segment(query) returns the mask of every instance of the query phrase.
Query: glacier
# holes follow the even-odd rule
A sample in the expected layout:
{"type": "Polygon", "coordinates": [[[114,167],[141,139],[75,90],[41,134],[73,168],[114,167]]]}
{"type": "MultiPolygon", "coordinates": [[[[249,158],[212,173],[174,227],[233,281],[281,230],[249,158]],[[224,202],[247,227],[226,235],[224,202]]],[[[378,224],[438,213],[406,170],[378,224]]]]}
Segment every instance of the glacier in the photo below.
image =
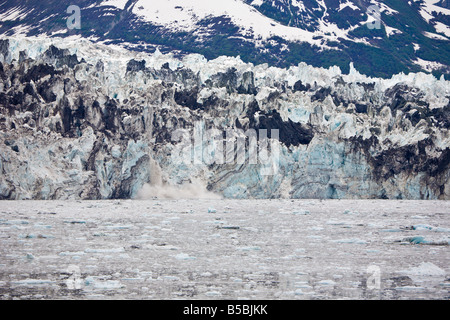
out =
{"type": "MultiPolygon", "coordinates": [[[[245,63],[238,57],[221,57],[209,61],[197,53],[178,58],[170,54],[136,52],[75,37],[63,38],[22,37],[17,36],[0,38],[0,199],[115,199],[168,197],[278,198],[359,199],[450,199],[450,139],[450,82],[426,73],[398,74],[389,79],[373,78],[360,74],[351,64],[349,74],[344,74],[338,67],[316,68],[303,63],[287,69],[245,63]],[[180,143],[172,139],[174,131],[183,130],[189,134],[200,128],[215,130],[219,135],[227,130],[279,130],[279,139],[270,142],[279,149],[277,169],[274,174],[263,174],[260,164],[185,162],[180,143]]],[[[205,157],[210,146],[208,141],[201,141],[199,153],[205,157]]]]}

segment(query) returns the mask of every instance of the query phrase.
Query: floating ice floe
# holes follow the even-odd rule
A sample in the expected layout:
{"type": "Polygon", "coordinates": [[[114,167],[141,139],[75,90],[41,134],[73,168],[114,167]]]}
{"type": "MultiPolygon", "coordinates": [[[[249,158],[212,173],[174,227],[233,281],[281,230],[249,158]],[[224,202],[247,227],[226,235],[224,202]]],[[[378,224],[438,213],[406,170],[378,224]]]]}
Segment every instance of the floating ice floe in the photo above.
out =
{"type": "Polygon", "coordinates": [[[421,264],[415,267],[412,267],[408,269],[400,271],[403,274],[405,274],[409,276],[415,281],[420,281],[425,280],[429,277],[436,277],[443,278],[447,276],[447,272],[434,264],[430,262],[422,262],[421,264]]]}
{"type": "Polygon", "coordinates": [[[25,280],[12,281],[11,283],[12,285],[21,286],[27,286],[40,285],[44,285],[55,284],[55,281],[42,279],[23,279],[25,280]]]}
{"type": "Polygon", "coordinates": [[[208,291],[210,292],[206,292],[205,295],[209,297],[218,297],[222,295],[220,292],[216,291],[208,291]]]}
{"type": "Polygon", "coordinates": [[[238,247],[235,249],[242,251],[258,251],[262,249],[258,246],[245,246],[243,247],[238,247]]]}
{"type": "Polygon", "coordinates": [[[356,239],[357,238],[353,239],[343,239],[333,240],[331,241],[335,243],[346,244],[367,244],[367,241],[360,239],[356,239]]]}
{"type": "Polygon", "coordinates": [[[242,227],[242,230],[244,230],[252,232],[258,232],[259,230],[259,229],[252,227],[242,227]]]}
{"type": "Polygon", "coordinates": [[[393,288],[398,291],[423,291],[427,290],[423,287],[417,286],[402,286],[398,287],[393,288]]]}
{"type": "Polygon", "coordinates": [[[64,223],[77,224],[86,224],[86,221],[82,220],[67,220],[63,222],[66,222],[64,223]]]}
{"type": "Polygon", "coordinates": [[[18,236],[20,237],[18,238],[27,239],[50,239],[55,238],[55,237],[51,235],[39,234],[22,234],[18,236]]]}
{"type": "Polygon", "coordinates": [[[352,211],[348,209],[347,209],[345,210],[344,210],[343,214],[356,215],[357,215],[360,213],[356,211],[352,211]]]}
{"type": "Polygon", "coordinates": [[[120,253],[125,252],[125,249],[122,247],[118,247],[120,248],[88,248],[83,251],[86,253],[120,253]]]}
{"type": "Polygon", "coordinates": [[[110,226],[106,226],[107,229],[118,230],[131,229],[135,227],[132,225],[112,225],[110,226]]]}
{"type": "Polygon", "coordinates": [[[448,228],[434,227],[429,225],[423,224],[417,224],[419,225],[414,225],[412,226],[413,230],[427,230],[437,232],[441,232],[450,233],[450,228],[448,228]]]}
{"type": "Polygon", "coordinates": [[[295,295],[303,295],[304,294],[302,290],[300,289],[296,289],[294,292],[295,295]]]}
{"type": "Polygon", "coordinates": [[[194,260],[197,258],[189,255],[189,254],[184,253],[180,253],[176,255],[175,254],[175,258],[178,260],[194,260]]]}
{"type": "Polygon", "coordinates": [[[125,286],[119,282],[121,281],[113,280],[103,280],[98,277],[90,276],[85,279],[84,283],[86,287],[90,287],[94,289],[107,290],[112,290],[119,289],[124,287],[125,286]]]}
{"type": "Polygon", "coordinates": [[[414,236],[410,237],[402,238],[401,243],[419,244],[428,245],[450,245],[450,239],[434,240],[426,240],[425,237],[421,236],[414,236]]]}
{"type": "Polygon", "coordinates": [[[328,225],[339,226],[346,226],[350,227],[352,224],[352,222],[348,221],[331,220],[330,220],[326,222],[328,225]]]}
{"type": "Polygon", "coordinates": [[[306,210],[304,210],[300,209],[302,210],[297,210],[292,212],[292,214],[297,215],[309,215],[310,213],[310,211],[306,210]]]}
{"type": "Polygon", "coordinates": [[[29,222],[25,220],[12,220],[2,219],[2,221],[0,221],[0,224],[11,225],[25,225],[29,224],[29,222]]]}
{"type": "Polygon", "coordinates": [[[379,231],[381,232],[400,232],[404,231],[398,228],[393,228],[391,229],[383,229],[379,231]]]}
{"type": "Polygon", "coordinates": [[[332,280],[322,280],[316,283],[319,285],[326,286],[332,286],[336,285],[336,282],[332,280]]]}
{"type": "Polygon", "coordinates": [[[61,252],[60,251],[59,256],[78,256],[86,254],[86,252],[81,251],[75,252],[71,252],[67,251],[65,252],[61,252]]]}
{"type": "Polygon", "coordinates": [[[168,281],[180,281],[180,278],[176,276],[168,275],[166,275],[158,278],[159,280],[168,281]]]}
{"type": "Polygon", "coordinates": [[[236,230],[240,229],[240,227],[238,226],[218,226],[215,228],[221,229],[236,230]]]}
{"type": "Polygon", "coordinates": [[[50,229],[53,227],[50,225],[36,224],[35,223],[34,228],[45,229],[50,229]]]}

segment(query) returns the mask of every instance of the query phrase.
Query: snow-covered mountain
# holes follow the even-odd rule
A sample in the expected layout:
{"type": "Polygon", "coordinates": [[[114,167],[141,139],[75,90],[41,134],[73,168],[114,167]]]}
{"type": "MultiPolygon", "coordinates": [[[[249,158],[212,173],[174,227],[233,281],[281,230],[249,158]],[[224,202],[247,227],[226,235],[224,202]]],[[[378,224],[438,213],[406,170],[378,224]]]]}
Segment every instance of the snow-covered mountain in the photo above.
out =
{"type": "MultiPolygon", "coordinates": [[[[93,199],[191,195],[196,197],[216,195],[232,198],[373,198],[450,199],[450,82],[424,73],[399,74],[387,79],[367,77],[350,65],[350,73],[344,73],[338,67],[318,68],[302,63],[287,69],[247,63],[238,58],[224,56],[209,61],[201,55],[192,54],[177,58],[170,54],[129,51],[119,46],[101,44],[82,39],[17,37],[0,39],[0,199],[93,199]],[[268,169],[260,163],[252,164],[247,153],[243,162],[186,162],[186,157],[197,154],[206,158],[221,151],[211,147],[210,140],[201,140],[191,149],[173,135],[180,130],[189,142],[196,141],[196,133],[212,130],[218,142],[235,141],[244,138],[244,148],[251,148],[251,137],[240,133],[257,131],[260,137],[266,129],[270,134],[270,155],[278,149],[276,166],[268,169]],[[272,129],[279,130],[278,138],[272,135],[272,129]],[[230,130],[234,136],[223,135],[230,130]]],[[[257,150],[263,149],[262,139],[257,150]]]]}
{"type": "Polygon", "coordinates": [[[349,63],[353,62],[357,70],[366,75],[382,77],[389,77],[400,72],[433,72],[438,78],[442,74],[448,75],[450,66],[450,9],[448,0],[302,0],[223,0],[219,1],[197,0],[107,0],[101,1],[89,0],[27,1],[5,0],[0,3],[0,33],[11,35],[17,34],[57,36],[82,36],[99,42],[119,44],[128,48],[152,53],[157,48],[164,53],[170,52],[180,54],[199,53],[210,59],[222,56],[239,56],[244,61],[256,64],[267,63],[273,66],[284,67],[295,66],[301,61],[317,67],[339,66],[345,73],[349,71],[349,63]],[[70,5],[79,5],[81,17],[80,29],[68,29],[66,23],[71,14],[66,11],[70,5]]]}

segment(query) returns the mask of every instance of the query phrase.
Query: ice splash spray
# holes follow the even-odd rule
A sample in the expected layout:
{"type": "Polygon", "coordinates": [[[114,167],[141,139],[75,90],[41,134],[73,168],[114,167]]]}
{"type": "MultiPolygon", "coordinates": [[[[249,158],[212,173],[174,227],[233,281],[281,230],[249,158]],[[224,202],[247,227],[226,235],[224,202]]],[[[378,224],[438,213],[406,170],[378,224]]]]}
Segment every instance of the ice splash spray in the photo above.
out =
{"type": "Polygon", "coordinates": [[[155,198],[162,199],[221,199],[222,197],[212,192],[207,191],[206,185],[200,180],[195,180],[188,184],[174,186],[163,181],[163,177],[162,170],[159,164],[155,159],[154,149],[155,143],[153,136],[154,105],[150,105],[147,97],[145,110],[147,115],[146,127],[148,142],[149,170],[150,176],[149,183],[143,185],[143,186],[137,195],[137,199],[151,199],[155,198]]]}
{"type": "Polygon", "coordinates": [[[148,145],[149,151],[148,150],[149,160],[150,184],[156,187],[162,187],[163,185],[162,174],[160,166],[154,158],[153,149],[154,149],[153,130],[154,106],[149,104],[147,97],[146,103],[146,107],[148,115],[147,124],[148,122],[147,131],[147,135],[149,143],[148,145]]]}

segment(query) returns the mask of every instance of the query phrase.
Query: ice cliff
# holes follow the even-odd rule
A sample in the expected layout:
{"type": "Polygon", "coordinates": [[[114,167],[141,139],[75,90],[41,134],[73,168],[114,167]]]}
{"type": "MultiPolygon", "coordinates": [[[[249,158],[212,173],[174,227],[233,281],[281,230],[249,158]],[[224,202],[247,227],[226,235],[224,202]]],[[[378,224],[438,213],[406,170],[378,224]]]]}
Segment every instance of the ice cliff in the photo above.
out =
{"type": "Polygon", "coordinates": [[[189,55],[179,59],[158,53],[148,55],[78,39],[15,38],[0,39],[0,199],[98,199],[147,197],[164,195],[161,189],[189,190],[189,196],[197,196],[200,186],[215,194],[229,198],[381,198],[404,199],[450,199],[450,142],[449,137],[450,115],[450,82],[423,73],[394,75],[391,79],[370,78],[360,74],[351,66],[349,74],[343,74],[339,68],[316,68],[303,64],[286,69],[244,63],[238,58],[223,57],[210,61],[199,55],[189,55]],[[279,130],[279,160],[275,174],[262,174],[258,165],[247,163],[182,163],[178,157],[184,155],[172,135],[178,128],[192,133],[194,128],[207,130],[212,128],[220,133],[230,129],[279,130]]]}

